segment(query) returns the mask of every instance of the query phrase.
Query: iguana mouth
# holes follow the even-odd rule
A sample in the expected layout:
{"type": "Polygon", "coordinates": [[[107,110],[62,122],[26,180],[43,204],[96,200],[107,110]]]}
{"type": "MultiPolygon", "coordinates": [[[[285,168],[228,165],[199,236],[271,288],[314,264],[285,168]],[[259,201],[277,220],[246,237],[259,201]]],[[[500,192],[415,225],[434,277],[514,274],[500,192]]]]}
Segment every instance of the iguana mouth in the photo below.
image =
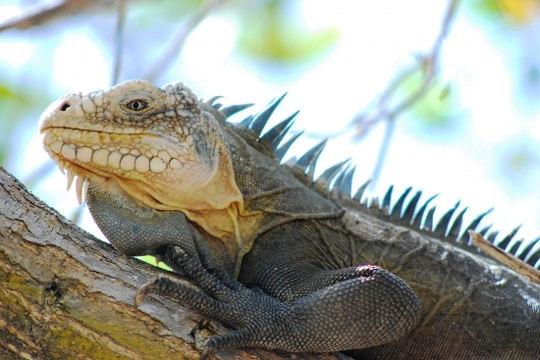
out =
{"type": "Polygon", "coordinates": [[[164,172],[167,168],[178,169],[186,164],[186,156],[173,149],[164,150],[153,147],[142,141],[157,137],[153,134],[130,131],[123,132],[107,131],[98,131],[89,129],[59,126],[42,127],[41,132],[45,135],[43,143],[46,150],[59,166],[62,172],[66,173],[67,179],[67,189],[69,190],[75,178],[77,199],[80,203],[84,202],[89,180],[101,181],[116,177],[121,177],[122,172],[135,172],[140,174],[151,173],[157,174],[164,172]]]}

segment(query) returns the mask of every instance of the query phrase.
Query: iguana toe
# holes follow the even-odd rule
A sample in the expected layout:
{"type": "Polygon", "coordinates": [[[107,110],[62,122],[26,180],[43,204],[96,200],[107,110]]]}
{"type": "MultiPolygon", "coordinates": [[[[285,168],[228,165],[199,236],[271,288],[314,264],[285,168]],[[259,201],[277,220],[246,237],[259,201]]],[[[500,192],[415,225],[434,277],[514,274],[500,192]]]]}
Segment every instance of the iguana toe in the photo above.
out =
{"type": "Polygon", "coordinates": [[[134,306],[138,308],[140,304],[144,301],[144,298],[149,294],[150,294],[154,292],[154,285],[156,281],[156,280],[149,282],[140,287],[137,291],[134,298],[134,306]]]}

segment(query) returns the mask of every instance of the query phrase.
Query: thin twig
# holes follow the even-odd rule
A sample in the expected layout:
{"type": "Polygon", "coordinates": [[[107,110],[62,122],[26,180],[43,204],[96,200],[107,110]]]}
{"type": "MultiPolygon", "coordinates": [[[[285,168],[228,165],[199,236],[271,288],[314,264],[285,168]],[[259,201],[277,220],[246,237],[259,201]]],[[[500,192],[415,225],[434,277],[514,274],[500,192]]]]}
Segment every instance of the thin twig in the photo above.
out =
{"type": "Polygon", "coordinates": [[[161,56],[153,65],[148,72],[143,78],[150,81],[154,81],[169,68],[173,61],[181,52],[186,40],[191,33],[205,17],[223,4],[226,0],[209,0],[200,7],[199,10],[184,22],[182,24],[175,34],[167,47],[161,56]]]}
{"type": "Polygon", "coordinates": [[[451,0],[439,33],[430,52],[419,58],[418,64],[400,73],[396,79],[389,84],[383,92],[379,95],[375,113],[371,115],[364,113],[359,114],[353,119],[352,123],[356,124],[369,125],[395,117],[421,99],[426,93],[436,74],[439,57],[443,42],[447,35],[452,21],[455,16],[459,0],[451,0]],[[403,82],[420,69],[424,75],[422,82],[414,92],[389,110],[389,103],[403,82]]]}
{"type": "Polygon", "coordinates": [[[366,134],[369,129],[377,123],[387,119],[391,114],[388,109],[388,104],[403,82],[418,71],[419,66],[417,64],[401,72],[391,83],[387,85],[386,89],[379,95],[373,110],[371,114],[366,111],[355,116],[351,122],[351,125],[356,125],[356,137],[358,138],[366,134]]]}
{"type": "Polygon", "coordinates": [[[420,68],[423,69],[424,77],[423,81],[417,90],[399,104],[395,106],[393,110],[386,115],[390,118],[394,118],[399,114],[420,100],[427,92],[435,77],[438,66],[438,61],[442,45],[449,31],[450,24],[454,17],[460,0],[452,0],[449,6],[440,32],[432,48],[432,51],[426,56],[422,60],[420,64],[420,68]]]}
{"type": "Polygon", "coordinates": [[[380,176],[391,142],[394,133],[396,120],[402,113],[422,99],[426,95],[432,84],[438,69],[438,62],[442,45],[449,31],[452,21],[455,17],[460,0],[451,0],[445,15],[445,17],[439,33],[430,52],[421,58],[418,66],[408,70],[399,75],[397,79],[391,83],[381,95],[378,102],[377,111],[372,116],[368,116],[361,114],[353,119],[353,124],[362,128],[364,133],[367,126],[371,126],[377,122],[386,121],[386,127],[384,136],[374,169],[370,186],[375,187],[380,176]],[[388,104],[400,85],[418,69],[422,70],[423,78],[421,83],[416,90],[396,105],[389,109],[388,104]]]}
{"type": "Polygon", "coordinates": [[[123,56],[123,46],[126,11],[126,0],[116,0],[117,19],[115,33],[115,38],[114,61],[111,81],[113,86],[118,83],[121,71],[123,56]]]}
{"type": "Polygon", "coordinates": [[[81,12],[87,8],[100,6],[104,7],[112,4],[112,0],[102,0],[98,1],[94,0],[65,0],[43,5],[32,7],[22,15],[16,16],[0,23],[0,31],[8,30],[13,28],[18,29],[25,29],[39,25],[41,25],[61,17],[81,12]]]}

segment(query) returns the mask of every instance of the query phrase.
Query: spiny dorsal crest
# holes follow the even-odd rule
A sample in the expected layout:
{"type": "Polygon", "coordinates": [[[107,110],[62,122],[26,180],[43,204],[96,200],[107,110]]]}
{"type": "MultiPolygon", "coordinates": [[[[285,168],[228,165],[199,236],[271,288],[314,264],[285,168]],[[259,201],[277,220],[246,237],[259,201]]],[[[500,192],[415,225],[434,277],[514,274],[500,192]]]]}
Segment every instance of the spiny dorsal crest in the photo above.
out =
{"type": "MultiPolygon", "coordinates": [[[[289,160],[286,165],[290,167],[292,173],[307,185],[327,197],[337,202],[349,200],[362,209],[375,212],[389,221],[411,228],[470,251],[479,251],[473,244],[468,232],[473,231],[486,238],[491,245],[502,250],[536,269],[540,269],[540,237],[529,241],[514,238],[522,225],[517,226],[507,235],[501,238],[498,231],[491,230],[492,225],[480,227],[481,222],[493,209],[488,210],[476,216],[467,226],[463,226],[464,216],[468,208],[461,208],[460,201],[444,213],[435,225],[436,206],[429,205],[438,195],[431,196],[421,203],[422,191],[413,192],[413,188],[408,186],[393,203],[392,198],[394,189],[393,184],[388,188],[380,202],[374,197],[364,196],[370,180],[365,181],[352,196],[351,191],[355,167],[350,164],[350,158],[327,168],[318,178],[314,180],[314,174],[317,162],[327,142],[323,140],[297,159],[289,160]]],[[[243,130],[238,134],[249,133],[249,143],[254,139],[271,153],[278,162],[282,163],[286,154],[293,144],[304,132],[298,132],[285,139],[292,127],[299,112],[294,113],[263,133],[264,129],[273,113],[285,97],[286,93],[270,102],[266,108],[257,114],[251,114],[235,125],[243,130]]],[[[242,104],[225,107],[215,101],[222,97],[213,97],[205,103],[220,112],[227,118],[253,105],[251,104],[242,104]]]]}

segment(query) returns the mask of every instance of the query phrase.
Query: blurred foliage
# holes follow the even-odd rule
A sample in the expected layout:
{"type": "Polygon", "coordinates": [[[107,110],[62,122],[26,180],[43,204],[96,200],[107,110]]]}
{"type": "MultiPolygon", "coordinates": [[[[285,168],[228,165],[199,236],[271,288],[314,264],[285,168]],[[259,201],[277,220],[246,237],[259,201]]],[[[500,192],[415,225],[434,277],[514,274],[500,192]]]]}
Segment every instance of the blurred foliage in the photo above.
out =
{"type": "Polygon", "coordinates": [[[477,0],[468,4],[473,4],[471,14],[478,15],[485,28],[492,28],[487,31],[504,31],[504,37],[498,37],[495,42],[501,49],[506,61],[511,65],[507,66],[513,77],[515,102],[519,110],[526,112],[537,112],[540,108],[540,104],[537,100],[540,93],[540,54],[536,50],[540,44],[538,36],[538,23],[540,19],[540,0],[477,0]]]}
{"type": "Polygon", "coordinates": [[[129,21],[133,21],[134,23],[143,28],[156,28],[156,19],[160,19],[160,24],[165,24],[168,22],[175,22],[186,17],[187,16],[192,13],[204,3],[204,0],[184,0],[180,1],[176,0],[162,0],[158,3],[151,1],[145,1],[128,4],[129,17],[129,21]]]}
{"type": "Polygon", "coordinates": [[[23,119],[28,114],[24,111],[29,110],[35,107],[35,102],[39,100],[31,93],[29,93],[24,89],[20,89],[15,86],[4,81],[0,80],[0,154],[0,164],[4,164],[9,156],[9,147],[10,143],[13,139],[12,134],[18,122],[23,119]]]}
{"type": "Polygon", "coordinates": [[[540,14],[540,0],[478,0],[475,4],[475,9],[481,14],[498,21],[503,21],[511,24],[520,25],[526,24],[537,18],[540,14]]]}
{"type": "MultiPolygon", "coordinates": [[[[417,122],[424,131],[432,132],[433,131],[444,131],[454,126],[457,118],[456,115],[459,111],[460,107],[460,103],[458,93],[458,89],[450,83],[443,82],[439,77],[435,77],[425,94],[410,108],[409,113],[411,114],[410,121],[417,122]]],[[[422,84],[425,78],[424,71],[419,69],[407,77],[400,85],[398,89],[398,94],[401,94],[401,98],[405,98],[416,92],[422,84]]]]}
{"type": "Polygon", "coordinates": [[[520,193],[527,194],[530,190],[528,184],[537,184],[540,177],[540,156],[536,150],[540,145],[539,143],[527,135],[524,135],[519,137],[508,139],[505,143],[501,144],[501,158],[497,163],[498,171],[502,176],[501,178],[513,185],[513,191],[520,193]]]}
{"type": "Polygon", "coordinates": [[[291,63],[309,60],[329,50],[338,40],[338,30],[331,27],[315,31],[309,32],[298,23],[298,17],[288,13],[289,9],[285,8],[291,3],[283,0],[255,1],[248,10],[250,16],[241,16],[242,29],[239,41],[239,48],[246,54],[257,59],[291,63]]]}
{"type": "Polygon", "coordinates": [[[522,147],[508,154],[506,159],[506,163],[511,173],[521,173],[531,166],[531,164],[537,162],[535,158],[531,155],[535,154],[528,149],[522,147]]]}

